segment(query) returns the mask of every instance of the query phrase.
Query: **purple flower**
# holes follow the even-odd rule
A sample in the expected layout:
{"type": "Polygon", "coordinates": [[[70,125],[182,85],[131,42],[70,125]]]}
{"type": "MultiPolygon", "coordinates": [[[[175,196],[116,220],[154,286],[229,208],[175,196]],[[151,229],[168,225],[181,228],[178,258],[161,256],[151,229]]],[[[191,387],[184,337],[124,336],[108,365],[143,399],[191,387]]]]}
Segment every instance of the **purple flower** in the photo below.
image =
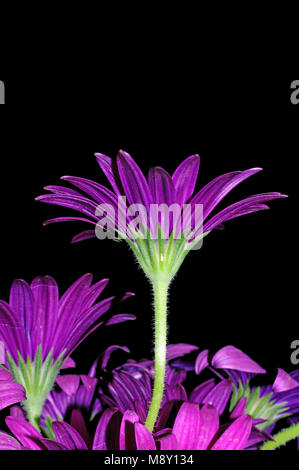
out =
{"type": "Polygon", "coordinates": [[[74,237],[73,241],[78,241],[96,236],[100,238],[115,238],[117,233],[118,237],[127,241],[141,267],[153,286],[155,317],[155,378],[151,403],[145,426],[152,432],[156,421],[163,396],[166,367],[167,321],[167,297],[170,284],[190,250],[198,249],[204,237],[224,222],[239,216],[268,208],[265,202],[274,199],[285,197],[285,195],[275,192],[256,194],[231,205],[212,216],[214,209],[231,190],[247,178],[261,170],[257,168],[229,173],[219,176],[201,189],[198,193],[194,194],[200,161],[198,155],[192,155],[182,162],[171,177],[162,167],[151,168],[147,179],[131,156],[124,151],[120,151],[117,156],[116,163],[104,154],[96,154],[97,160],[112,188],[111,190],[93,181],[79,177],[65,176],[61,178],[77,188],[77,190],[62,186],[51,186],[45,187],[53,193],[39,196],[37,200],[74,209],[84,214],[85,217],[62,217],[49,220],[44,224],[73,220],[88,222],[93,225],[93,230],[87,230],[74,237]]]}
{"type": "MultiPolygon", "coordinates": [[[[115,229],[119,235],[127,240],[147,275],[151,278],[156,264],[173,278],[188,251],[204,236],[226,221],[236,217],[268,208],[264,203],[270,200],[287,196],[276,192],[256,194],[231,205],[212,216],[210,215],[226,195],[234,188],[249,177],[259,172],[261,168],[230,172],[217,177],[194,194],[200,163],[199,155],[193,155],[184,160],[171,176],[166,170],[160,167],[151,168],[147,179],[131,156],[124,151],[120,151],[115,162],[107,156],[99,153],[95,154],[98,163],[110,183],[112,190],[98,183],[81,177],[65,176],[61,178],[72,184],[77,190],[61,186],[48,186],[44,188],[54,193],[40,196],[36,200],[70,208],[83,213],[85,217],[60,217],[46,221],[45,225],[56,222],[73,221],[86,222],[99,228],[107,224],[108,234],[115,229]],[[141,230],[150,231],[145,235],[154,239],[152,254],[149,255],[148,245],[137,240],[141,230]],[[177,243],[173,243],[173,237],[183,239],[184,249],[177,253],[177,243]],[[104,216],[98,211],[101,204],[111,207],[111,211],[104,216]],[[139,233],[131,219],[139,210],[139,233]],[[203,217],[196,217],[196,210],[200,204],[203,208],[203,217]],[[173,219],[169,218],[169,207],[173,208],[173,219]],[[124,204],[120,206],[118,198],[125,198],[124,204]],[[139,205],[135,212],[130,208],[137,204],[139,205]],[[153,210],[154,206],[160,206],[158,213],[153,210]],[[189,205],[190,210],[187,214],[186,205],[189,205]],[[181,223],[184,215],[184,224],[181,223]],[[162,233],[158,232],[161,226],[162,233]]],[[[97,236],[95,228],[74,236],[73,243],[97,236]]]]}
{"type": "Polygon", "coordinates": [[[118,410],[109,409],[104,412],[99,421],[95,435],[93,445],[93,450],[208,450],[242,450],[247,446],[252,430],[252,418],[248,416],[242,416],[224,426],[220,426],[218,413],[214,406],[207,404],[200,408],[199,404],[184,402],[180,407],[171,428],[162,429],[152,435],[140,421],[138,415],[133,411],[129,410],[122,414],[118,410]]]}
{"type": "Polygon", "coordinates": [[[0,299],[0,339],[4,347],[4,351],[2,359],[5,367],[9,369],[15,380],[25,388],[27,400],[23,401],[29,421],[37,427],[39,426],[39,419],[44,401],[53,386],[58,373],[69,356],[86,337],[101,325],[109,325],[136,318],[127,314],[114,315],[106,320],[102,320],[103,315],[109,310],[113,301],[113,297],[97,302],[96,301],[109,281],[105,278],[92,286],[92,274],[86,274],[79,279],[59,298],[58,286],[55,280],[49,276],[35,278],[29,286],[24,280],[17,280],[13,282],[10,293],[9,304],[0,299]]]}
{"type": "Polygon", "coordinates": [[[24,387],[18,383],[15,382],[12,374],[0,366],[0,410],[16,403],[23,402],[26,398],[26,393],[24,387]]]}

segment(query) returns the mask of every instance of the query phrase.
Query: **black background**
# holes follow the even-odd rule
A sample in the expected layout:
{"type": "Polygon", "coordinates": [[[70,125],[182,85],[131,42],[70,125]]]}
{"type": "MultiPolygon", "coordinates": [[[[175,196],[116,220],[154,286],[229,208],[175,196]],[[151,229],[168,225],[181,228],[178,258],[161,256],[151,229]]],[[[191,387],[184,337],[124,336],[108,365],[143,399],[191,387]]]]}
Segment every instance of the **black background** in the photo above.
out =
{"type": "Polygon", "coordinates": [[[19,78],[0,77],[6,83],[6,106],[1,107],[1,182],[0,189],[1,211],[1,250],[0,297],[7,300],[11,283],[16,277],[31,281],[34,276],[49,274],[58,281],[61,293],[83,273],[92,272],[97,280],[106,276],[112,280],[105,291],[107,295],[121,295],[125,290],[135,291],[136,297],[116,307],[113,311],[135,313],[138,320],[96,331],[73,355],[82,373],[86,372],[97,355],[110,344],[128,345],[135,359],[152,356],[152,300],[150,287],[125,244],[108,241],[91,240],[71,245],[71,236],[88,227],[76,223],[58,224],[43,228],[41,223],[48,218],[75,214],[71,210],[39,203],[33,199],[43,193],[43,186],[58,183],[61,175],[74,175],[92,179],[106,185],[106,181],[92,154],[102,152],[114,158],[119,148],[128,151],[146,174],[151,166],[163,166],[171,173],[182,160],[193,153],[201,154],[201,164],[197,189],[221,173],[261,166],[264,170],[234,189],[222,202],[220,208],[257,192],[279,191],[289,195],[288,199],[270,202],[271,210],[246,216],[227,222],[224,231],[215,231],[204,240],[203,249],[189,254],[171,287],[169,307],[169,343],[186,342],[215,351],[228,343],[239,347],[274,375],[278,366],[292,371],[290,343],[299,337],[297,303],[297,189],[298,129],[299,107],[290,103],[290,84],[297,76],[280,76],[265,69],[246,74],[229,69],[220,73],[199,73],[197,69],[169,66],[162,63],[157,68],[119,65],[109,75],[98,66],[90,74],[24,74],[19,78]]]}

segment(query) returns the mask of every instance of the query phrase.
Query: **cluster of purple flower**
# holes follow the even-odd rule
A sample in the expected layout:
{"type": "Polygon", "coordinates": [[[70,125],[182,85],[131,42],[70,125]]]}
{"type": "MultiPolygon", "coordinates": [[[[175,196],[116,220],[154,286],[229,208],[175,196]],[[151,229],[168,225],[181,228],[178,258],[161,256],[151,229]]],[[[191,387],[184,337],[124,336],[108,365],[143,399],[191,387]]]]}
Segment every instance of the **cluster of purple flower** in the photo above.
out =
{"type": "MultiPolygon", "coordinates": [[[[163,213],[155,222],[157,237],[140,241],[138,237],[126,239],[154,288],[156,340],[154,361],[129,359],[114,369],[109,368],[110,355],[117,349],[129,353],[127,346],[112,345],[103,352],[92,365],[87,375],[66,372],[77,367],[70,355],[89,334],[99,327],[134,319],[134,315],[122,314],[105,317],[114,302],[113,297],[97,301],[107,284],[106,278],[93,285],[90,273],[81,277],[60,297],[56,281],[49,276],[35,278],[30,285],[20,279],[12,284],[8,303],[0,299],[0,409],[10,410],[4,421],[9,430],[0,431],[0,449],[76,450],[228,450],[259,449],[265,441],[271,441],[278,421],[299,422],[299,370],[290,374],[279,368],[274,384],[255,385],[256,376],[267,372],[243,352],[233,346],[226,346],[214,354],[207,350],[199,351],[197,346],[186,344],[166,345],[166,304],[168,287],[193,243],[227,220],[266,208],[264,201],[284,197],[279,193],[265,193],[253,196],[233,204],[207,220],[209,215],[230,190],[261,169],[257,168],[220,175],[193,196],[199,165],[199,157],[195,155],[188,158],[177,168],[172,177],[161,167],[151,168],[148,181],[132,158],[124,152],[119,152],[116,165],[110,158],[97,153],[97,160],[108,179],[114,192],[97,183],[82,178],[68,177],[64,178],[86,193],[90,198],[73,189],[56,186],[47,187],[55,194],[39,197],[42,201],[72,208],[84,213],[89,219],[71,217],[54,219],[49,222],[72,220],[90,222],[95,226],[100,219],[97,214],[97,204],[108,203],[117,208],[117,196],[126,196],[129,204],[140,203],[147,208],[153,203],[178,204],[181,210],[187,202],[193,208],[202,203],[204,211],[200,227],[191,216],[188,237],[184,232],[178,240],[163,237],[163,213]],[[190,391],[187,380],[191,375],[199,383],[190,391]]],[[[75,241],[95,236],[95,230],[88,230],[76,236],[75,241]]],[[[119,224],[117,230],[124,235],[123,227],[119,224]]],[[[121,301],[134,294],[126,293],[121,301]]]]}

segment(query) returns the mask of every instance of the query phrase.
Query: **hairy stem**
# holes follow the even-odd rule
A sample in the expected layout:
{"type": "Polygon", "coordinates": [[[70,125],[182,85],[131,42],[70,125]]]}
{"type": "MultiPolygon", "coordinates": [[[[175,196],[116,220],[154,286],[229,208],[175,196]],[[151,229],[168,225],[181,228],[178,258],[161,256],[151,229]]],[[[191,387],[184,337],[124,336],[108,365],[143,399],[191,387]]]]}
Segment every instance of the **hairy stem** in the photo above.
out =
{"type": "Polygon", "coordinates": [[[145,425],[150,432],[154,432],[153,431],[158,415],[163,395],[165,378],[166,364],[167,327],[167,299],[169,284],[169,278],[164,275],[160,274],[153,281],[154,305],[155,321],[154,319],[155,331],[155,342],[154,346],[155,356],[154,360],[155,362],[155,369],[154,384],[152,398],[145,425]]]}
{"type": "Polygon", "coordinates": [[[294,439],[299,437],[299,423],[296,424],[288,428],[283,430],[277,434],[273,436],[274,440],[275,441],[268,441],[264,443],[260,449],[261,450],[274,450],[294,439]]]}

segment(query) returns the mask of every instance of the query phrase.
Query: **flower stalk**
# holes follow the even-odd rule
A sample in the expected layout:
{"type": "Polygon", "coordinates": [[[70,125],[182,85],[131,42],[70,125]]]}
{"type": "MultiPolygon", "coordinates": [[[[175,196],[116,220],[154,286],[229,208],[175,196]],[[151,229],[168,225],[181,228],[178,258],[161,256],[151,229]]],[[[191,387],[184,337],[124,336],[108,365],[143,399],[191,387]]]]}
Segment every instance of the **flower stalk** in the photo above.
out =
{"type": "Polygon", "coordinates": [[[163,395],[165,379],[166,363],[167,330],[167,300],[170,281],[168,277],[161,273],[154,278],[153,283],[154,305],[154,318],[155,340],[154,351],[155,371],[154,384],[152,398],[145,425],[150,432],[152,432],[157,419],[163,395]]]}

